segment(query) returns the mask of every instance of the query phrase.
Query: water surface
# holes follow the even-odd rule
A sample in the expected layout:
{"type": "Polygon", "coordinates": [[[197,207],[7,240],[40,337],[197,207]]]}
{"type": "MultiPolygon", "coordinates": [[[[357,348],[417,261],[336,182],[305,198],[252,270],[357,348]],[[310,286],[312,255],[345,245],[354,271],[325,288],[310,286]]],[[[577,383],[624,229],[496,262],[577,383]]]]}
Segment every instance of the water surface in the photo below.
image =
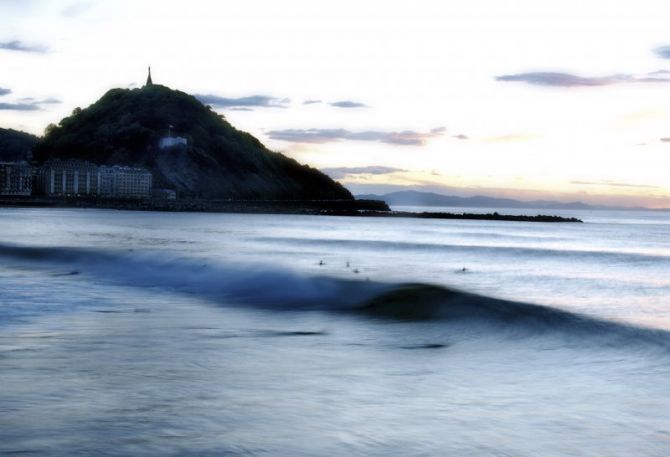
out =
{"type": "Polygon", "coordinates": [[[670,217],[664,212],[569,212],[587,223],[565,224],[261,215],[161,213],[90,210],[0,209],[0,455],[202,455],[369,456],[373,455],[574,456],[666,456],[670,451],[670,235],[670,217]],[[433,285],[406,288],[407,282],[433,285]]]}

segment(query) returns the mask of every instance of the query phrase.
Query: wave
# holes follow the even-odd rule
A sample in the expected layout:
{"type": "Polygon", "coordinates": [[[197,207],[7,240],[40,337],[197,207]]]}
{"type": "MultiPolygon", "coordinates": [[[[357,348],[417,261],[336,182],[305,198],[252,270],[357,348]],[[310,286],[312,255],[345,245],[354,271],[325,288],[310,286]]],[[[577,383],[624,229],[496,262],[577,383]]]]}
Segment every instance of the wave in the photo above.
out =
{"type": "Polygon", "coordinates": [[[255,237],[254,241],[275,243],[282,242],[286,244],[308,246],[313,245],[321,247],[326,246],[339,246],[354,249],[387,250],[404,251],[435,252],[444,251],[450,253],[471,253],[476,252],[483,255],[512,257],[521,256],[528,258],[552,258],[565,259],[571,261],[577,259],[582,260],[592,258],[600,258],[606,261],[622,263],[659,262],[670,262],[670,256],[660,253],[652,253],[600,250],[558,249],[534,247],[499,245],[454,244],[409,242],[401,241],[333,239],[280,237],[255,237]]]}
{"type": "Polygon", "coordinates": [[[254,264],[240,265],[221,265],[205,260],[172,256],[167,252],[118,251],[63,247],[38,247],[0,244],[0,258],[14,259],[18,266],[45,269],[50,275],[62,278],[71,276],[73,280],[83,280],[84,277],[124,286],[157,288],[166,292],[176,292],[199,296],[208,300],[223,303],[237,303],[269,308],[322,309],[350,308],[388,289],[389,285],[379,283],[350,281],[321,277],[306,277],[286,269],[254,264]]]}
{"type": "Polygon", "coordinates": [[[428,284],[400,284],[387,291],[381,293],[361,304],[357,311],[368,315],[395,320],[441,320],[451,322],[456,321],[489,325],[506,330],[517,336],[532,336],[561,333],[582,339],[588,338],[610,346],[624,347],[637,344],[652,344],[670,351],[670,332],[635,326],[597,318],[546,306],[499,299],[428,284]]]}
{"type": "Polygon", "coordinates": [[[81,281],[91,279],[122,286],[156,288],[161,292],[187,294],[221,305],[236,305],[278,310],[318,310],[359,315],[381,320],[398,321],[439,321],[482,324],[529,335],[561,332],[575,336],[601,339],[608,344],[654,343],[670,350],[670,332],[635,327],[599,319],[545,306],[497,299],[435,285],[416,283],[401,284],[348,280],[325,277],[309,277],[282,268],[254,265],[221,265],[191,258],[172,257],[165,252],[111,251],[57,247],[37,247],[0,244],[0,258],[14,261],[16,266],[38,268],[62,280],[81,281]]]}

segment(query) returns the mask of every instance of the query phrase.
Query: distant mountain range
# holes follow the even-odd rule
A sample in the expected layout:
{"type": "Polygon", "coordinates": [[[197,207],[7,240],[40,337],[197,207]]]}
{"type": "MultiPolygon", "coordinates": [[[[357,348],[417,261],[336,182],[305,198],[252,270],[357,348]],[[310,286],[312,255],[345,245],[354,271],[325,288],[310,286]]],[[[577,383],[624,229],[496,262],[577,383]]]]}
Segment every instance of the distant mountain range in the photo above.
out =
{"type": "Polygon", "coordinates": [[[398,191],[380,195],[374,194],[365,194],[355,195],[359,199],[385,200],[391,206],[425,206],[462,207],[507,208],[534,209],[573,210],[644,210],[648,208],[632,207],[597,205],[592,205],[581,202],[561,202],[549,200],[522,201],[513,199],[484,196],[463,197],[443,195],[438,193],[417,191],[398,191]]]}

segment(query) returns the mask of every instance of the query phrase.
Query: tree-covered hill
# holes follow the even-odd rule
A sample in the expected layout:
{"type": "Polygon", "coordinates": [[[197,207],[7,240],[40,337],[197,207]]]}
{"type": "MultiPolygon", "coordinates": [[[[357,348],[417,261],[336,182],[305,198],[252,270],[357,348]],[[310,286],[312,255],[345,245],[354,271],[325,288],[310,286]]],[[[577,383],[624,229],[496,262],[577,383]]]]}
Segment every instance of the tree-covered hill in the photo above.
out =
{"type": "Polygon", "coordinates": [[[44,137],[35,147],[35,158],[40,162],[53,158],[75,158],[101,164],[118,164],[151,168],[158,186],[176,189],[181,195],[214,198],[312,199],[352,199],[351,194],[342,186],[317,170],[301,164],[279,153],[270,151],[257,139],[248,133],[237,130],[220,115],[191,95],[159,85],[151,85],[138,89],[112,89],[99,100],[85,109],[75,109],[72,115],[48,127],[44,137]],[[187,138],[188,145],[159,149],[159,140],[168,135],[170,127],[173,135],[187,138]]]}
{"type": "Polygon", "coordinates": [[[0,161],[15,161],[30,160],[31,156],[31,152],[38,140],[37,137],[27,133],[11,129],[6,129],[0,128],[0,161]]]}

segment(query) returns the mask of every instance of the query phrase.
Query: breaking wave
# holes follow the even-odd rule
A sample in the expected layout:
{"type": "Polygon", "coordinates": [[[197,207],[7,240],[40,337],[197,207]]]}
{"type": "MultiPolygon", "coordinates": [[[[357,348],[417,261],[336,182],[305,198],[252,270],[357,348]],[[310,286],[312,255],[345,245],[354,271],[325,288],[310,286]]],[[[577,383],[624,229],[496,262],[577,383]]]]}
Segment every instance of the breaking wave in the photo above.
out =
{"type": "Polygon", "coordinates": [[[191,258],[173,257],[165,253],[129,251],[109,251],[73,248],[20,246],[0,244],[0,257],[5,265],[41,270],[48,274],[77,281],[90,280],[122,286],[156,288],[162,292],[172,292],[195,296],[217,304],[237,305],[279,310],[319,310],[350,313],[385,320],[467,322],[494,326],[530,335],[561,332],[582,337],[601,339],[607,344],[653,344],[670,350],[670,332],[640,328],[581,315],[545,306],[502,300],[434,285],[417,283],[399,284],[320,277],[310,277],[275,267],[252,265],[221,265],[191,258]]]}
{"type": "Polygon", "coordinates": [[[360,240],[278,237],[256,237],[255,241],[264,242],[281,243],[298,246],[338,246],[359,249],[408,251],[412,252],[421,251],[455,253],[475,253],[488,256],[522,256],[526,258],[537,258],[541,259],[550,258],[581,260],[592,258],[597,258],[610,262],[626,263],[637,262],[646,262],[655,264],[659,262],[670,263],[670,257],[667,253],[659,252],[626,252],[599,250],[558,249],[560,248],[495,245],[430,243],[426,242],[408,242],[377,240],[360,240]]]}

